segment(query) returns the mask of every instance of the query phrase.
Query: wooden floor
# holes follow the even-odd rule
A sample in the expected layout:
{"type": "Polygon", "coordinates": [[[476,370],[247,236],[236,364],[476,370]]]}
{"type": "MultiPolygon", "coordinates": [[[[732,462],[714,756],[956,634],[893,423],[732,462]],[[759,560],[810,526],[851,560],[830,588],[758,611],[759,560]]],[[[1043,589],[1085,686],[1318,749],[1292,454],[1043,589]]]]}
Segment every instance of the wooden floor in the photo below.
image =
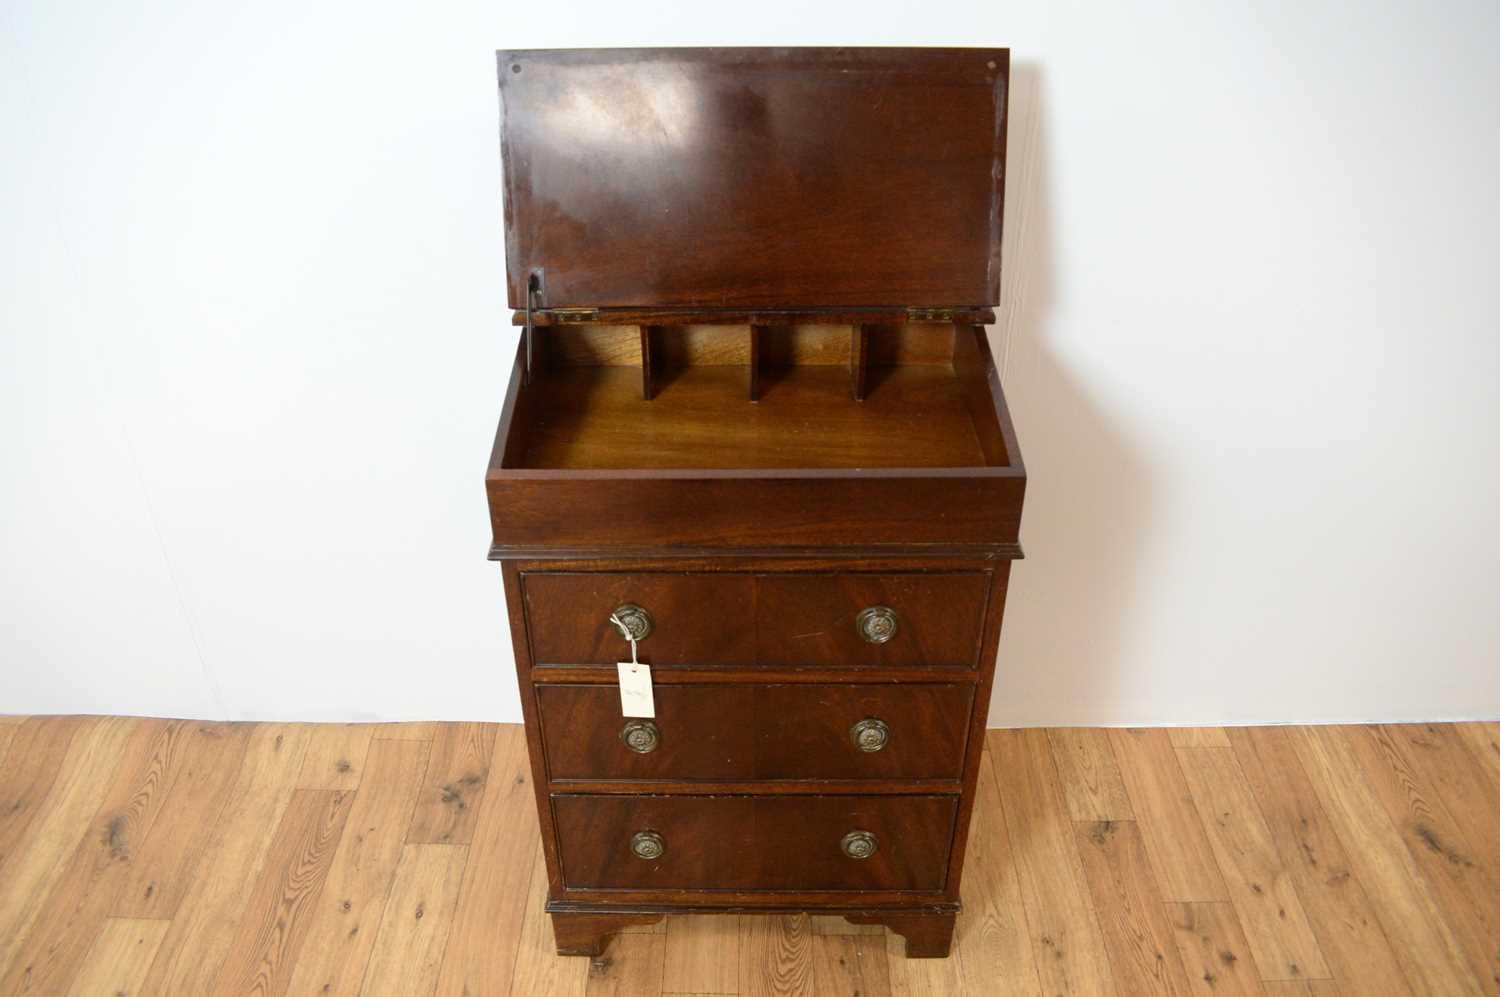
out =
{"type": "Polygon", "coordinates": [[[0,718],[0,994],[572,994],[1089,994],[1444,995],[1500,993],[1500,724],[1243,729],[991,731],[983,765],[954,954],[949,960],[905,960],[900,939],[833,919],[794,917],[677,918],[618,937],[602,959],[556,958],[542,904],[546,884],[520,727],[470,724],[236,725],[110,718],[0,718]]]}

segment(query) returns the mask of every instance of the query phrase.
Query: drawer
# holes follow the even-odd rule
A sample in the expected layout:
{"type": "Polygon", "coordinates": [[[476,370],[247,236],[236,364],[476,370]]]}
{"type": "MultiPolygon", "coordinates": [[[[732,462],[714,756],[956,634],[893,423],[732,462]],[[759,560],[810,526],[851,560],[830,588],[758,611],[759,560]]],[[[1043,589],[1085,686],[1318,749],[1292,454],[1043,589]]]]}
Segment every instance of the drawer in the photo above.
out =
{"type": "Polygon", "coordinates": [[[887,574],[845,573],[824,575],[763,575],[759,579],[756,609],[758,662],[767,666],[815,664],[884,667],[947,665],[973,667],[976,663],[990,576],[978,573],[936,574],[887,574]]]}
{"type": "Polygon", "coordinates": [[[659,684],[654,691],[657,717],[635,739],[635,750],[623,740],[625,725],[646,723],[621,718],[618,686],[540,685],[536,690],[550,778],[584,780],[719,781],[838,779],[960,779],[974,691],[971,685],[687,685],[659,684]]]}
{"type": "Polygon", "coordinates": [[[564,883],[570,889],[787,891],[939,891],[944,889],[958,796],[798,796],[776,797],[594,796],[553,796],[552,800],[564,883]],[[866,858],[850,857],[845,847],[858,852],[861,846],[874,848],[866,858]]]}
{"type": "Polygon", "coordinates": [[[942,666],[975,667],[990,578],[981,572],[939,574],[850,572],[835,574],[637,573],[525,573],[523,582],[531,651],[535,664],[608,664],[628,659],[629,646],[610,622],[611,613],[626,605],[639,607],[650,622],[649,634],[639,643],[640,659],[657,667],[725,665],[875,667],[942,666]]]}
{"type": "Polygon", "coordinates": [[[630,659],[629,644],[610,622],[610,615],[621,605],[634,604],[645,609],[652,623],[649,635],[639,643],[640,658],[653,665],[712,664],[749,665],[754,663],[754,626],[755,576],[749,574],[585,573],[528,573],[523,576],[528,629],[533,662],[539,664],[609,664],[630,659]]]}

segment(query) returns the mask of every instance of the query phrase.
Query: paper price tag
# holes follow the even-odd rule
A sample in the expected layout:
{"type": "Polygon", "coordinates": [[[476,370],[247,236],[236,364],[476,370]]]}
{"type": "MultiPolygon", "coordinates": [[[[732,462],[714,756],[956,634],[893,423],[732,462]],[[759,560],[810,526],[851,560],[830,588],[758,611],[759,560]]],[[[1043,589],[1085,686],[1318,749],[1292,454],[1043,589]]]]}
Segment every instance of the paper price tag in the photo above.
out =
{"type": "Polygon", "coordinates": [[[650,666],[634,662],[619,662],[617,666],[621,699],[622,715],[626,717],[651,718],[655,716],[650,666]]]}

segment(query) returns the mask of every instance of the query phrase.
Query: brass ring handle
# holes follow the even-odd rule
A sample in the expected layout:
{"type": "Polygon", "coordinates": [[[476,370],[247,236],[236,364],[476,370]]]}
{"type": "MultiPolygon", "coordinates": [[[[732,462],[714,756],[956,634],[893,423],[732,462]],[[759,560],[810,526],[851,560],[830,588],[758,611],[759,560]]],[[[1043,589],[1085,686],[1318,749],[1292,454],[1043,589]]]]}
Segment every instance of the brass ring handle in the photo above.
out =
{"type": "Polygon", "coordinates": [[[846,856],[859,860],[867,859],[876,853],[878,849],[878,843],[876,838],[872,833],[862,830],[852,830],[841,839],[841,849],[846,856]]]}
{"type": "Polygon", "coordinates": [[[653,860],[660,857],[665,852],[665,843],[661,835],[653,831],[641,831],[632,836],[630,846],[633,854],[637,857],[644,860],[653,860]]]}
{"type": "Polygon", "coordinates": [[[889,727],[885,722],[877,718],[866,718],[852,725],[849,731],[852,742],[859,751],[872,753],[880,751],[887,745],[889,738],[889,727]]]}
{"type": "Polygon", "coordinates": [[[630,720],[625,723],[620,732],[619,738],[631,751],[643,754],[653,752],[660,744],[660,730],[654,722],[647,720],[630,720]]]}
{"type": "Polygon", "coordinates": [[[856,619],[856,628],[861,638],[867,642],[874,644],[882,644],[892,640],[898,629],[898,619],[894,610],[885,606],[872,606],[859,613],[856,619]]]}
{"type": "Polygon", "coordinates": [[[625,603],[615,609],[609,621],[625,640],[644,641],[653,630],[653,619],[644,608],[632,603],[625,603]]]}

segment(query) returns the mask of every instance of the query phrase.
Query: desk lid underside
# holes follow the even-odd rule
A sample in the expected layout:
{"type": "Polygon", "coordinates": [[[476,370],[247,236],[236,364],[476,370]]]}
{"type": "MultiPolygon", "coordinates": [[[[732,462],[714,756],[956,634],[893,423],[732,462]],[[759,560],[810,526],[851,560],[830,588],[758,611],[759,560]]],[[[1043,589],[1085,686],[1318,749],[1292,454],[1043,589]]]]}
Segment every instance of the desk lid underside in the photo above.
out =
{"type": "Polygon", "coordinates": [[[747,309],[796,308],[981,308],[998,303],[1008,54],[1005,49],[767,48],[759,49],[640,49],[501,51],[499,55],[508,293],[511,308],[525,308],[527,279],[538,276],[534,308],[747,309]]]}

